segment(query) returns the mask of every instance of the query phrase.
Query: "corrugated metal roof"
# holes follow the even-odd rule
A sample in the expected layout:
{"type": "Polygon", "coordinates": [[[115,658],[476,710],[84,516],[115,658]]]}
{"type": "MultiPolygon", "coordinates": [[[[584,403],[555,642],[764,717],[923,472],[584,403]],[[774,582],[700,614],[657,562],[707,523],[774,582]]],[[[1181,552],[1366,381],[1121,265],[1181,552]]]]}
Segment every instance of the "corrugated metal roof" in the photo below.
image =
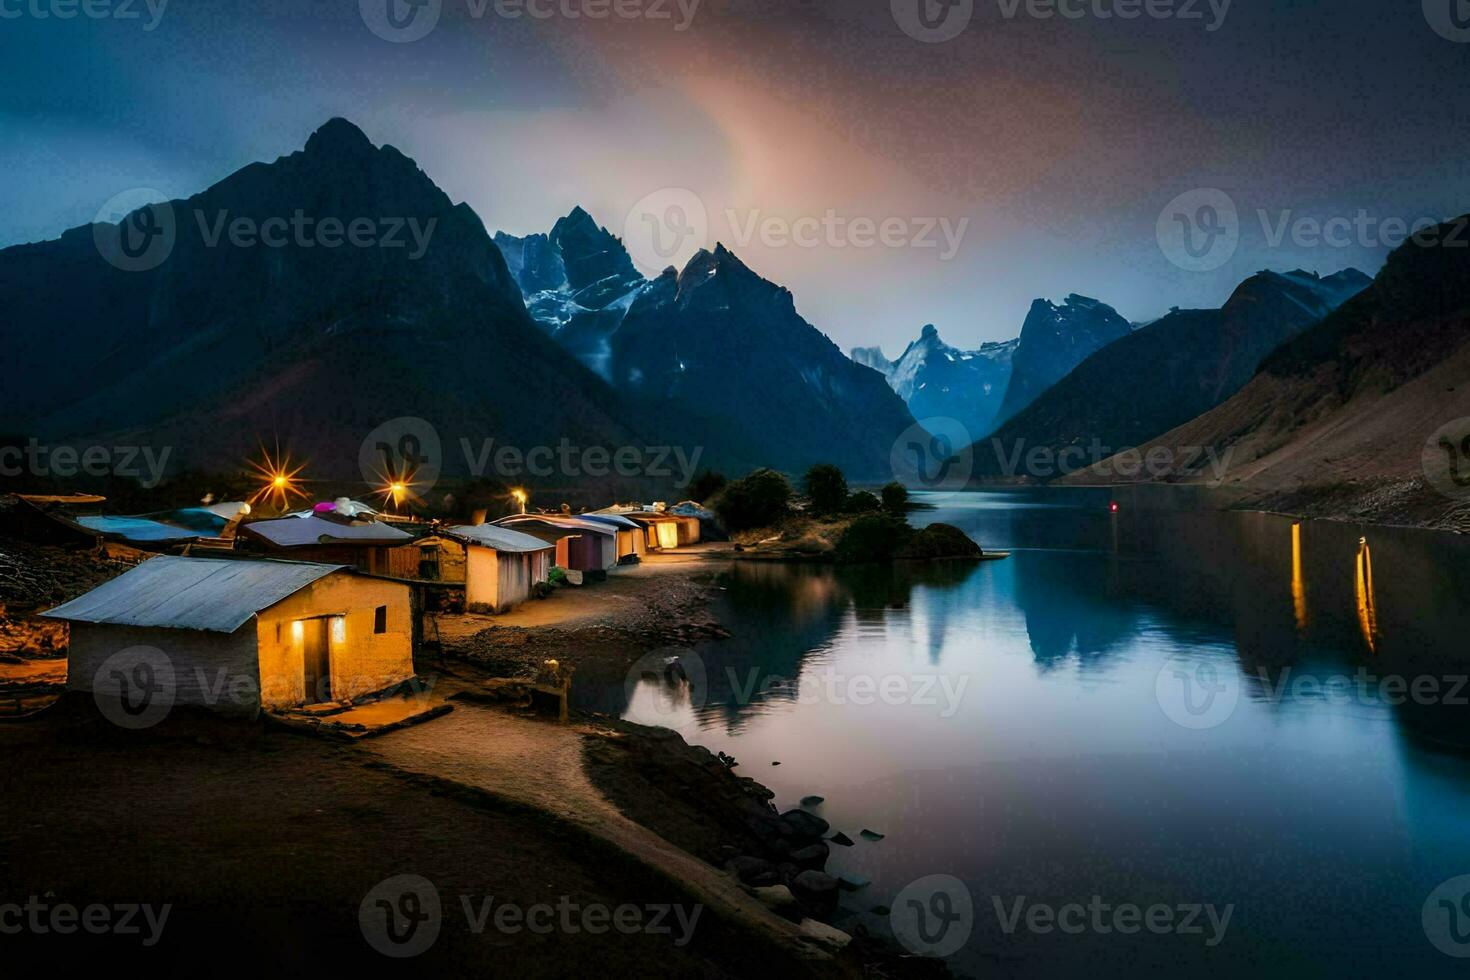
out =
{"type": "Polygon", "coordinates": [[[119,625],[203,630],[226,633],[234,632],[255,614],[345,566],[271,560],[248,561],[169,556],[157,556],[73,600],[42,614],[50,618],[119,625]]]}
{"type": "Polygon", "coordinates": [[[526,515],[512,515],[495,522],[503,526],[513,526],[518,523],[539,522],[546,525],[577,531],[581,530],[604,535],[616,535],[616,530],[609,525],[586,517],[560,514],[530,514],[526,515]]]}
{"type": "Polygon", "coordinates": [[[518,517],[512,522],[510,518],[502,518],[495,522],[496,526],[506,527],[512,523],[517,527],[524,529],[524,533],[546,540],[558,540],[564,538],[577,538],[582,536],[585,530],[579,527],[557,524],[540,518],[518,517]]]}
{"type": "Polygon", "coordinates": [[[538,538],[512,529],[491,524],[450,527],[446,533],[452,536],[501,551],[519,553],[549,550],[554,546],[538,538]]]}
{"type": "Polygon", "coordinates": [[[103,535],[134,541],[157,542],[190,540],[200,536],[202,532],[175,526],[144,518],[116,516],[81,516],[74,519],[80,524],[103,535]]]}
{"type": "Polygon", "coordinates": [[[589,520],[619,528],[630,529],[639,529],[639,525],[633,521],[619,515],[605,514],[592,514],[577,515],[585,520],[589,520]]]}
{"type": "Polygon", "coordinates": [[[240,526],[242,530],[257,536],[279,547],[289,547],[333,543],[364,545],[398,545],[413,540],[413,535],[379,522],[363,524],[351,524],[329,520],[314,515],[251,522],[240,526]]]}

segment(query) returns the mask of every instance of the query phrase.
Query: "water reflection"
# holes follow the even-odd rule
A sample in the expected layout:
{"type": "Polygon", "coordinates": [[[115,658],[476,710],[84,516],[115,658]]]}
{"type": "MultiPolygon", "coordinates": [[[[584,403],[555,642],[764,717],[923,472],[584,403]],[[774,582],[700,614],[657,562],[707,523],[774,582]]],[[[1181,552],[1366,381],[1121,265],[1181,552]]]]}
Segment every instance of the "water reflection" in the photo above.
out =
{"type": "Polygon", "coordinates": [[[1302,566],[1302,526],[1300,521],[1294,521],[1291,526],[1292,568],[1291,587],[1295,620],[1298,632],[1303,634],[1307,628],[1307,608],[1305,588],[1302,566]]]}
{"type": "Polygon", "coordinates": [[[1357,614],[1363,638],[1370,652],[1377,652],[1377,620],[1373,584],[1371,554],[1366,538],[1360,538],[1355,563],[1355,594],[1357,614]]]}
{"type": "MultiPolygon", "coordinates": [[[[735,636],[692,650],[707,673],[704,693],[656,670],[626,688],[621,674],[601,689],[580,672],[575,696],[634,719],[665,724],[713,750],[730,752],[787,807],[811,792],[827,797],[821,814],[851,836],[866,825],[886,832],[884,842],[834,849],[833,867],[870,877],[874,884],[849,898],[851,923],[882,933],[884,921],[867,913],[923,874],[946,872],[967,881],[984,911],[993,896],[1239,903],[1232,939],[1209,953],[1208,967],[1225,976],[1273,963],[1279,975],[1351,975],[1442,967],[1418,927],[1418,905],[1438,881],[1470,863],[1461,815],[1470,804],[1467,648],[1470,540],[1410,531],[1374,529],[1371,554],[1360,527],[1249,514],[1155,510],[1129,499],[1112,515],[1107,494],[934,494],[931,517],[961,526],[984,546],[1014,551],[1007,562],[859,570],[741,563],[727,574],[718,612],[735,636]],[[1190,731],[1169,719],[1155,698],[1159,673],[1182,655],[1239,698],[1218,727],[1190,731]],[[914,703],[851,703],[822,689],[823,678],[863,676],[947,683],[953,712],[914,703]]],[[[959,974],[1199,973],[1201,951],[1186,944],[1131,944],[1114,937],[1051,941],[1004,933],[991,917],[951,964],[959,974]]]]}

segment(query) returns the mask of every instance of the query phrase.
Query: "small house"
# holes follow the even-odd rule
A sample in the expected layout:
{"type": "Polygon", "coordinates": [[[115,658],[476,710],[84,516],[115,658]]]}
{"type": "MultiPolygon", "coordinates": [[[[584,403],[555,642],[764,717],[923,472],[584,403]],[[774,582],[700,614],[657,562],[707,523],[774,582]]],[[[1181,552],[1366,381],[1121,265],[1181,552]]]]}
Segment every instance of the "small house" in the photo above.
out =
{"type": "Polygon", "coordinates": [[[499,519],[495,524],[525,533],[555,546],[555,564],[571,572],[603,572],[616,565],[616,533],[611,527],[593,522],[578,522],[563,515],[515,515],[499,519]]]}
{"type": "Polygon", "coordinates": [[[273,556],[292,560],[351,566],[372,574],[391,575],[397,561],[403,560],[391,554],[394,549],[410,545],[415,540],[412,534],[377,520],[359,521],[313,515],[253,521],[239,525],[238,536],[273,556]]]}
{"type": "Polygon", "coordinates": [[[679,523],[676,518],[660,513],[645,511],[636,511],[622,515],[644,527],[651,548],[672,550],[680,546],[679,523]]]}
{"type": "Polygon", "coordinates": [[[426,582],[465,583],[467,556],[464,542],[445,533],[432,533],[415,539],[410,543],[389,549],[387,575],[395,578],[414,579],[426,582]]]}
{"type": "Polygon", "coordinates": [[[583,514],[581,518],[608,525],[616,531],[617,555],[620,563],[630,556],[640,559],[648,552],[647,532],[637,523],[619,515],[605,514],[583,514]]]}
{"type": "Polygon", "coordinates": [[[257,709],[279,710],[305,704],[359,697],[393,687],[414,676],[412,602],[409,585],[363,575],[343,566],[285,561],[158,556],[42,615],[70,623],[67,689],[127,701],[135,669],[110,669],[118,655],[143,649],[149,658],[144,679],[174,704],[207,707],[227,713],[253,714],[257,709]]]}
{"type": "Polygon", "coordinates": [[[466,557],[464,569],[465,599],[467,606],[488,606],[496,613],[503,612],[528,599],[535,584],[548,581],[556,545],[520,531],[492,524],[451,527],[444,536],[462,542],[466,557]]]}

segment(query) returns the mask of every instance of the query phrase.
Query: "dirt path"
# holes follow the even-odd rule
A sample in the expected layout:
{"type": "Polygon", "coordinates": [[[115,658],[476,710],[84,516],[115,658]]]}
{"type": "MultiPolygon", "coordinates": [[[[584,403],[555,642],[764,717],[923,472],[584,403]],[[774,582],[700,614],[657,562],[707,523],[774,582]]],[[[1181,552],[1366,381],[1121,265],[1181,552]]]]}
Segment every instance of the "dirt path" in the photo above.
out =
{"type": "Polygon", "coordinates": [[[742,889],[737,882],[624,816],[590,781],[583,766],[582,737],[594,729],[584,725],[561,726],[463,702],[451,714],[424,725],[394,732],[363,744],[395,768],[482,789],[497,796],[545,810],[596,835],[675,880],[718,913],[760,933],[799,956],[810,959],[826,959],[826,954],[802,936],[798,927],[774,915],[742,889]]]}
{"type": "Polygon", "coordinates": [[[500,676],[532,676],[544,660],[554,658],[574,668],[611,664],[620,671],[643,653],[664,646],[687,646],[729,634],[707,608],[718,589],[713,578],[729,566],[728,553],[713,546],[651,557],[643,563],[614,569],[606,580],[581,587],[563,587],[545,601],[529,601],[500,616],[434,614],[424,628],[426,637],[439,640],[446,654],[490,669],[500,676]]]}

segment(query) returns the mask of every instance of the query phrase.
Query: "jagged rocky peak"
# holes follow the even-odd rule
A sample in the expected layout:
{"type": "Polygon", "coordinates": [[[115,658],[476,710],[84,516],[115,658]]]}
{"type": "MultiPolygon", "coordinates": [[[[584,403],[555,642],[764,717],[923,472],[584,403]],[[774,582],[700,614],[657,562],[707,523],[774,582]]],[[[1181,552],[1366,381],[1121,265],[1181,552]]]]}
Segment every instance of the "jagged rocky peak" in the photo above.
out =
{"type": "Polygon", "coordinates": [[[356,472],[355,447],[381,419],[423,413],[448,439],[504,427],[528,445],[581,429],[592,440],[627,440],[632,411],[537,331],[501,253],[472,209],[454,202],[407,156],[390,146],[378,146],[346,119],[331,119],[272,161],[251,162],[180,203],[201,222],[179,215],[167,255],[154,267],[120,273],[98,248],[90,228],[18,250],[0,250],[0,299],[8,332],[32,338],[24,345],[6,342],[8,365],[26,380],[7,379],[9,403],[24,406],[24,417],[6,405],[0,416],[8,431],[34,431],[49,438],[87,438],[122,427],[173,447],[175,466],[234,467],[273,431],[333,480],[356,472]],[[312,220],[271,248],[235,243],[220,222],[284,220],[303,210],[312,220]],[[323,245],[326,220],[373,222],[380,246],[323,245]],[[476,366],[474,374],[443,375],[445,358],[476,366]],[[65,361],[64,377],[46,368],[65,361]]]}
{"type": "Polygon", "coordinates": [[[997,420],[1004,421],[1023,409],[1093,353],[1132,332],[1132,325],[1108,305],[1096,299],[1074,293],[1068,295],[1060,306],[1042,298],[1034,301],[1022,328],[1019,344],[1015,352],[1013,370],[997,420]]]}
{"type": "Polygon", "coordinates": [[[894,367],[894,362],[887,359],[879,345],[870,347],[855,347],[850,352],[850,357],[854,362],[878,371],[886,376],[894,367]]]}
{"type": "Polygon", "coordinates": [[[497,231],[495,242],[501,251],[522,292],[528,299],[537,293],[559,289],[565,285],[567,280],[565,267],[560,252],[552,244],[547,234],[539,233],[518,237],[497,231]]]}
{"type": "Polygon", "coordinates": [[[785,307],[794,305],[790,292],[782,286],[765,279],[751,269],[721,243],[717,243],[713,250],[699,249],[676,275],[678,299],[682,302],[687,302],[696,295],[707,295],[701,288],[716,282],[721,287],[708,294],[709,298],[701,302],[722,303],[732,290],[748,296],[762,296],[785,307]]]}
{"type": "Polygon", "coordinates": [[[374,151],[376,147],[359,127],[342,117],[333,117],[317,129],[308,139],[305,145],[305,152],[310,155],[342,157],[374,151]]]}
{"type": "Polygon", "coordinates": [[[852,361],[880,372],[917,419],[938,418],[959,421],[972,435],[988,432],[1001,403],[1010,377],[1013,355],[1019,341],[987,342],[972,350],[961,350],[945,343],[934,324],[925,324],[917,338],[908,344],[896,360],[889,361],[879,347],[854,348],[849,355],[852,361]]]}
{"type": "Polygon", "coordinates": [[[597,223],[582,206],[575,206],[568,214],[556,222],[549,235],[549,241],[559,252],[566,271],[567,282],[571,289],[578,290],[611,278],[631,285],[642,279],[619,238],[597,223]]]}

